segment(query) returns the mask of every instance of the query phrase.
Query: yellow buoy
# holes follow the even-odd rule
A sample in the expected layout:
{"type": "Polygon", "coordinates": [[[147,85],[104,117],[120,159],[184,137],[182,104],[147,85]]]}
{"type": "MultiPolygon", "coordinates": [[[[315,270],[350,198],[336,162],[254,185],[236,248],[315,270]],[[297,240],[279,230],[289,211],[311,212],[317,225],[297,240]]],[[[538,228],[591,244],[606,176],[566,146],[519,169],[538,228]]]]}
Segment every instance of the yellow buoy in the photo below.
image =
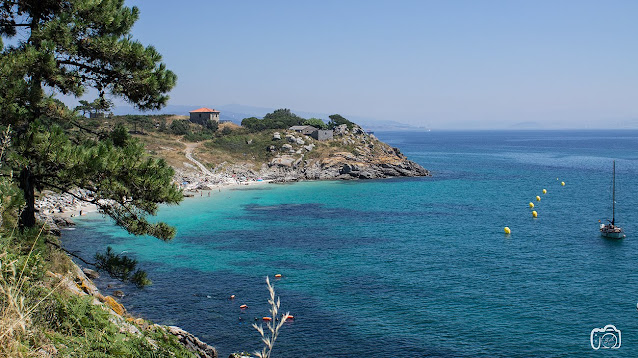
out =
{"type": "Polygon", "coordinates": [[[542,190],[543,194],[546,194],[548,192],[546,191],[548,190],[544,189],[542,190]]]}
{"type": "Polygon", "coordinates": [[[537,218],[538,215],[536,211],[532,211],[532,216],[535,218],[537,218]]]}
{"type": "Polygon", "coordinates": [[[565,186],[565,182],[564,181],[560,183],[562,184],[560,185],[565,186]]]}
{"type": "Polygon", "coordinates": [[[505,234],[509,234],[508,235],[512,232],[511,231],[509,227],[505,227],[504,230],[505,234]]]}
{"type": "Polygon", "coordinates": [[[539,201],[541,200],[540,196],[536,196],[536,200],[539,201]]]}
{"type": "Polygon", "coordinates": [[[530,208],[534,208],[534,203],[530,202],[529,201],[529,206],[530,208]]]}

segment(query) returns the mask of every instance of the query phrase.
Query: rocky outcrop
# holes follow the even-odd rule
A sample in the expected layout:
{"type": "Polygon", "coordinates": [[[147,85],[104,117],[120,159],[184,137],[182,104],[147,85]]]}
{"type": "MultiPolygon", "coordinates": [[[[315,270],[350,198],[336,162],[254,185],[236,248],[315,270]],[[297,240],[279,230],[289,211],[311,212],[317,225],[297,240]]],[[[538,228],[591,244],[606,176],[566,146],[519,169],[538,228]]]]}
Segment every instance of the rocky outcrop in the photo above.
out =
{"type": "Polygon", "coordinates": [[[185,346],[189,350],[195,353],[198,357],[203,358],[217,358],[218,356],[215,348],[210,346],[199,339],[195,336],[179,327],[173,326],[167,326],[168,332],[177,337],[181,344],[185,346]]]}
{"type": "Polygon", "coordinates": [[[345,124],[334,129],[334,139],[330,146],[318,141],[314,141],[309,137],[296,137],[292,134],[286,134],[287,143],[279,147],[279,151],[271,147],[268,151],[278,153],[259,173],[262,178],[277,181],[313,180],[346,179],[372,179],[377,178],[400,177],[429,176],[430,172],[418,164],[409,160],[397,148],[393,148],[378,140],[375,136],[367,134],[358,125],[349,130],[345,124]],[[312,156],[313,151],[322,149],[323,153],[312,156]],[[311,140],[311,144],[303,145],[311,140]]]}
{"type": "MultiPolygon", "coordinates": [[[[199,358],[217,358],[218,356],[215,348],[203,342],[195,336],[188,332],[178,327],[172,326],[163,326],[150,323],[141,318],[135,318],[128,315],[123,305],[117,301],[114,297],[102,295],[89,277],[98,274],[94,271],[86,268],[82,269],[73,262],[70,271],[65,274],[55,273],[48,270],[45,275],[57,281],[56,287],[71,294],[79,296],[87,296],[91,298],[94,305],[99,305],[109,314],[108,318],[110,322],[117,326],[121,332],[138,336],[142,336],[142,330],[161,330],[176,337],[182,345],[192,352],[199,358]]],[[[156,347],[156,342],[147,337],[146,338],[150,345],[156,347]]],[[[114,295],[119,296],[123,296],[123,294],[117,295],[115,290],[114,295]]]]}
{"type": "Polygon", "coordinates": [[[387,145],[371,134],[366,133],[361,127],[355,125],[350,128],[346,124],[335,127],[332,139],[321,141],[301,133],[283,130],[266,134],[267,144],[262,149],[267,159],[261,163],[240,158],[236,158],[216,164],[214,169],[207,173],[193,166],[192,170],[184,168],[175,168],[174,182],[179,183],[185,190],[206,190],[218,185],[239,184],[260,179],[277,182],[285,182],[303,180],[367,179],[401,177],[430,176],[429,172],[418,164],[410,160],[397,149],[387,145]]]}

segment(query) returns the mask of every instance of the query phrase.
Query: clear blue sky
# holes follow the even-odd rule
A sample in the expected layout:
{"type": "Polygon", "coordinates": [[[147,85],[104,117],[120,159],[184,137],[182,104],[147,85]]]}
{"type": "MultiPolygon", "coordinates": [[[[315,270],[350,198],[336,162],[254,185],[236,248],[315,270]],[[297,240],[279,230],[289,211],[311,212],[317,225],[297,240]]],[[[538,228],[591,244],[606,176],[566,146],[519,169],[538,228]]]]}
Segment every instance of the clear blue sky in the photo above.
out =
{"type": "Polygon", "coordinates": [[[547,128],[603,128],[610,125],[638,129],[638,0],[589,1],[585,0],[563,1],[353,1],[289,1],[127,0],[127,5],[140,8],[140,19],[133,29],[133,36],[146,44],[152,44],[163,54],[165,63],[178,75],[178,84],[171,94],[171,105],[217,106],[234,103],[262,107],[285,107],[300,111],[334,113],[392,120],[428,127],[453,129],[534,127],[547,128]]]}

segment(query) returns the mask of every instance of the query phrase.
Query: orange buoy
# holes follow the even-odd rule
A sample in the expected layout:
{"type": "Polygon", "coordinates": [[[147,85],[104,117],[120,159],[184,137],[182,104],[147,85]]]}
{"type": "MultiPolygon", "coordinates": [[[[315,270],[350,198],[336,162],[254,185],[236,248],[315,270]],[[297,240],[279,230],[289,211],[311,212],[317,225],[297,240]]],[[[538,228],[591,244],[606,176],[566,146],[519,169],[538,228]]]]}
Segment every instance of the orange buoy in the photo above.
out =
{"type": "Polygon", "coordinates": [[[289,314],[286,318],[286,320],[294,320],[294,316],[290,315],[289,314]]]}
{"type": "Polygon", "coordinates": [[[240,309],[245,309],[249,307],[245,304],[244,304],[240,306],[240,309]]]}
{"type": "Polygon", "coordinates": [[[270,317],[263,317],[262,319],[265,321],[270,321],[273,319],[270,317]]]}
{"type": "Polygon", "coordinates": [[[276,273],[275,278],[280,278],[283,276],[281,274],[277,274],[276,273]]]}

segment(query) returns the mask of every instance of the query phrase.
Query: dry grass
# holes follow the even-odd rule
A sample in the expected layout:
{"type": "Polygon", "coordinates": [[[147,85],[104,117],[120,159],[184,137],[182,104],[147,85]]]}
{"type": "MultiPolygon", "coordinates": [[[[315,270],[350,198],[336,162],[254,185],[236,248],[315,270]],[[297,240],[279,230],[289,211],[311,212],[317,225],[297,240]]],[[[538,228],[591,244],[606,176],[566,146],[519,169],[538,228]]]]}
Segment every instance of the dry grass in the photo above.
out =
{"type": "Polygon", "coordinates": [[[0,357],[32,357],[35,353],[32,348],[23,344],[33,334],[32,315],[37,308],[59,287],[60,283],[52,289],[43,297],[36,302],[32,302],[27,299],[29,295],[25,286],[30,279],[29,273],[32,268],[27,267],[35,246],[42,233],[42,229],[34,241],[21,269],[18,265],[18,259],[10,259],[7,251],[0,253],[0,357]]]}
{"type": "Polygon", "coordinates": [[[264,330],[263,325],[257,326],[257,324],[253,324],[253,326],[261,335],[264,346],[261,352],[257,352],[253,353],[258,357],[263,358],[270,358],[272,350],[281,328],[286,321],[290,317],[289,312],[282,315],[281,319],[277,320],[280,304],[279,296],[275,299],[275,294],[274,287],[270,284],[269,277],[266,277],[266,281],[270,296],[268,302],[270,305],[270,312],[272,320],[268,321],[266,327],[267,331],[264,330]]]}
{"type": "Polygon", "coordinates": [[[151,133],[141,136],[134,136],[143,142],[147,151],[153,156],[163,158],[170,165],[176,168],[182,168],[184,167],[183,163],[188,161],[185,157],[184,148],[185,150],[185,145],[178,141],[178,136],[162,133],[151,133]]]}

